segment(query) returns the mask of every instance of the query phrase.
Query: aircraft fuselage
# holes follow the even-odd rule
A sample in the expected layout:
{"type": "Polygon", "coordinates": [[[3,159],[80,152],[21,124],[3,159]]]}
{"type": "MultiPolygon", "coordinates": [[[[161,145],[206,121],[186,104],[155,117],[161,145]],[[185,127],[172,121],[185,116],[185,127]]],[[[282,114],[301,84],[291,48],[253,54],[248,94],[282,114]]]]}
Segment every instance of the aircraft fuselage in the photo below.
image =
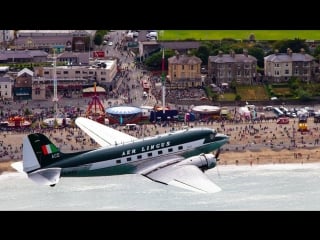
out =
{"type": "Polygon", "coordinates": [[[102,176],[123,174],[136,173],[140,170],[141,166],[145,166],[163,163],[167,162],[168,156],[181,156],[175,159],[171,157],[169,161],[180,161],[185,158],[197,155],[203,153],[209,153],[219,148],[228,141],[228,137],[222,134],[216,133],[216,131],[208,128],[191,128],[191,129],[172,132],[129,142],[110,147],[103,147],[93,150],[70,154],[70,156],[59,161],[55,161],[45,167],[50,168],[57,167],[62,168],[61,177],[85,176],[102,176]]]}

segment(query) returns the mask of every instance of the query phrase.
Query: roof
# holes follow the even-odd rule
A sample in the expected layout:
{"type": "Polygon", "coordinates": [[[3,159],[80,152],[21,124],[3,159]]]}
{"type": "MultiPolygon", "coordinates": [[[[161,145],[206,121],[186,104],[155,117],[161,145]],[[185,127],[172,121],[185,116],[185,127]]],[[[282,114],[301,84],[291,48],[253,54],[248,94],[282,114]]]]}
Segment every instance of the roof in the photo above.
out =
{"type": "Polygon", "coordinates": [[[308,61],[306,62],[312,61],[315,59],[314,57],[308,54],[304,53],[291,53],[291,55],[286,53],[279,53],[275,54],[272,54],[265,57],[264,56],[265,61],[272,62],[284,62],[301,61],[308,61]]]}
{"type": "Polygon", "coordinates": [[[200,106],[196,106],[192,108],[192,111],[196,112],[205,113],[213,113],[218,112],[222,109],[221,108],[217,106],[205,105],[198,105],[200,106]]]}
{"type": "Polygon", "coordinates": [[[230,54],[220,54],[222,55],[210,56],[209,55],[209,59],[208,57],[209,62],[221,63],[234,62],[257,62],[257,60],[254,56],[250,55],[240,54],[234,54],[233,56],[230,54]]]}
{"type": "MultiPolygon", "coordinates": [[[[91,93],[95,92],[94,87],[89,87],[84,89],[81,91],[84,93],[91,93]]],[[[106,91],[103,87],[97,86],[96,87],[96,92],[106,92],[106,91]]]]}
{"type": "Polygon", "coordinates": [[[12,83],[12,79],[8,76],[0,76],[0,82],[3,83],[12,83]]]}
{"type": "Polygon", "coordinates": [[[118,107],[111,107],[106,109],[106,112],[110,114],[121,115],[125,115],[141,113],[143,111],[140,108],[127,106],[120,106],[118,107]]]}
{"type": "Polygon", "coordinates": [[[164,41],[166,42],[161,42],[160,44],[162,48],[177,50],[188,49],[198,49],[200,46],[201,45],[199,41],[164,41]]]}
{"type": "Polygon", "coordinates": [[[25,73],[31,76],[33,76],[34,73],[30,70],[27,68],[25,68],[23,69],[17,73],[17,77],[18,77],[24,74],[25,73]]]}
{"type": "Polygon", "coordinates": [[[188,65],[195,64],[201,64],[202,62],[203,61],[199,58],[195,56],[189,56],[182,54],[184,55],[179,55],[173,56],[167,59],[170,64],[184,64],[188,65]]]}
{"type": "Polygon", "coordinates": [[[6,60],[9,58],[14,58],[18,59],[20,58],[27,59],[31,59],[34,57],[47,57],[48,55],[49,54],[44,51],[40,50],[22,50],[12,51],[7,50],[3,51],[0,51],[0,60],[6,60]]]}

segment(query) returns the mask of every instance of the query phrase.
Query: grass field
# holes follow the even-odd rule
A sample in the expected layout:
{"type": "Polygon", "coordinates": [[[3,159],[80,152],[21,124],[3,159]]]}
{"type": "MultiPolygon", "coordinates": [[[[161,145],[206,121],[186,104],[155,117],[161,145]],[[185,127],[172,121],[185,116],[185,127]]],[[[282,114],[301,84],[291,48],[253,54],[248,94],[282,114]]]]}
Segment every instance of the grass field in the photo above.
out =
{"type": "Polygon", "coordinates": [[[237,86],[236,88],[237,94],[241,96],[241,100],[265,100],[269,99],[268,95],[264,87],[265,86],[237,86]]]}
{"type": "Polygon", "coordinates": [[[202,40],[220,40],[224,38],[229,38],[236,39],[245,40],[249,39],[250,34],[254,34],[256,40],[277,40],[294,39],[296,38],[310,40],[320,40],[320,30],[159,30],[159,40],[183,40],[187,39],[202,40]]]}

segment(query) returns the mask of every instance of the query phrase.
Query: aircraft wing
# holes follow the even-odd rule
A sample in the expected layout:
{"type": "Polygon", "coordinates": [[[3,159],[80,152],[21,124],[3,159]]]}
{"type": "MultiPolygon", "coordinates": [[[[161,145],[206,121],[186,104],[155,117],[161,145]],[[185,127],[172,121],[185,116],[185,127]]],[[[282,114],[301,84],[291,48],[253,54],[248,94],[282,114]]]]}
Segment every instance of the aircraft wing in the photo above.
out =
{"type": "Polygon", "coordinates": [[[191,165],[170,165],[159,169],[155,169],[143,175],[152,180],[158,182],[178,187],[198,192],[205,193],[213,193],[221,191],[221,188],[212,182],[197,166],[191,165]]]}
{"type": "Polygon", "coordinates": [[[97,122],[87,118],[82,117],[78,117],[75,121],[76,125],[81,129],[93,139],[101,146],[105,147],[106,146],[113,146],[119,144],[130,142],[131,142],[138,139],[137,138],[109,127],[97,122]]]}

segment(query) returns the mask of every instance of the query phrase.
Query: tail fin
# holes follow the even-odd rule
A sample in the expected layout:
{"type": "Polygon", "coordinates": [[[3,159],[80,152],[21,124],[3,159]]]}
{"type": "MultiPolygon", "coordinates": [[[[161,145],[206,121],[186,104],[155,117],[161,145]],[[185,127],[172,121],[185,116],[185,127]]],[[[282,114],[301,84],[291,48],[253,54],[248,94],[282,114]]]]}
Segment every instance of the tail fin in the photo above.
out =
{"type": "Polygon", "coordinates": [[[25,137],[23,141],[23,172],[29,173],[40,168],[44,168],[49,165],[59,160],[63,155],[57,147],[44,135],[40,133],[33,133],[25,137]]]}
{"type": "Polygon", "coordinates": [[[49,165],[57,161],[63,157],[63,153],[44,135],[39,133],[33,133],[35,134],[30,134],[24,138],[23,143],[23,171],[28,174],[28,177],[32,180],[40,184],[48,185],[53,186],[59,181],[60,176],[61,168],[55,167],[49,167],[49,165]]]}

